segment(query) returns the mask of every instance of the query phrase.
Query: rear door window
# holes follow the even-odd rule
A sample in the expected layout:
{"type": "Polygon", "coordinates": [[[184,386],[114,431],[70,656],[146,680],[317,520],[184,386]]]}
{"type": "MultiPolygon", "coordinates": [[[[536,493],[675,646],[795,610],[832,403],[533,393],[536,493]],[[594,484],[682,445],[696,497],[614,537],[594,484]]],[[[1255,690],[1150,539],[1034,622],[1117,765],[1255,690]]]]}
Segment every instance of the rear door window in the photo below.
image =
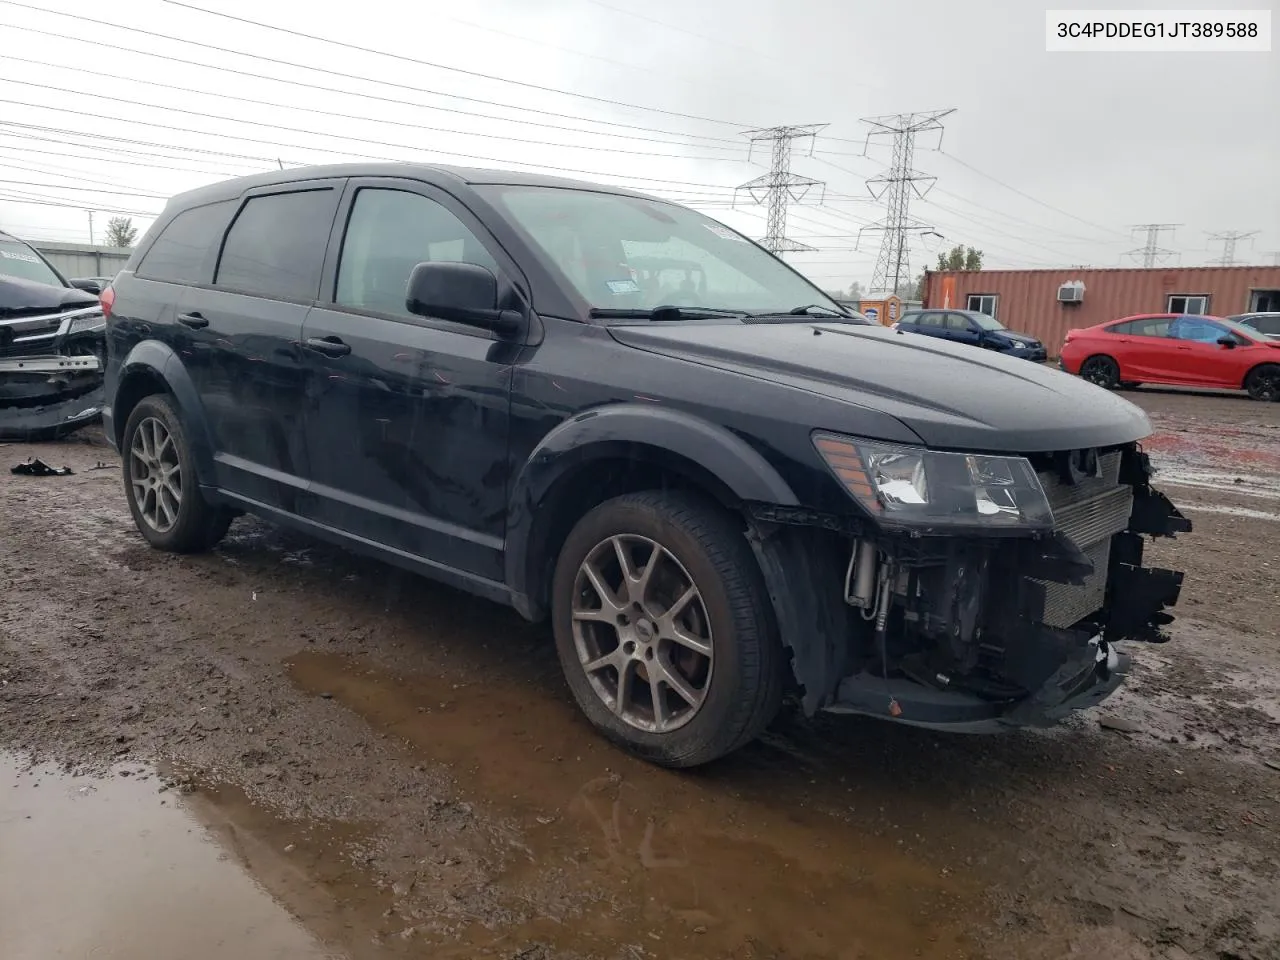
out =
{"type": "Polygon", "coordinates": [[[270,298],[305,302],[314,300],[317,295],[326,247],[338,201],[338,190],[326,188],[254,196],[249,198],[234,221],[224,243],[214,282],[216,286],[233,291],[270,298]]]}
{"type": "Polygon", "coordinates": [[[1258,317],[1248,323],[1261,333],[1271,335],[1280,335],[1280,315],[1268,317],[1258,317]]]}
{"type": "Polygon", "coordinates": [[[184,284],[209,283],[208,257],[221,238],[238,201],[229,200],[188,209],[180,213],[167,224],[146,253],[135,272],[136,276],[146,279],[184,284]]]}
{"type": "Polygon", "coordinates": [[[1154,337],[1161,338],[1170,336],[1170,325],[1173,318],[1165,317],[1159,317],[1132,321],[1128,333],[1135,336],[1154,337]]]}

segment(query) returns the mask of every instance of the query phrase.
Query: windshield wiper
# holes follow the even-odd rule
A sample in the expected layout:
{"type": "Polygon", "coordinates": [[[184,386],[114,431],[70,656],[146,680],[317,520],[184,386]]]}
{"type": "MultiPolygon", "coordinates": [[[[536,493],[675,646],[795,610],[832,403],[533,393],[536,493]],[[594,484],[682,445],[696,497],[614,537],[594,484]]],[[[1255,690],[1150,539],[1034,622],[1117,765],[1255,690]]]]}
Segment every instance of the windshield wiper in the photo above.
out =
{"type": "Polygon", "coordinates": [[[638,308],[606,308],[594,307],[590,309],[589,316],[594,319],[646,319],[656,321],[671,321],[723,317],[745,318],[749,315],[744,311],[714,308],[662,305],[650,309],[638,308]]]}
{"type": "Polygon", "coordinates": [[[846,316],[848,315],[818,304],[809,304],[811,305],[798,306],[787,311],[787,315],[806,315],[815,310],[821,311],[828,315],[837,316],[846,316]]]}

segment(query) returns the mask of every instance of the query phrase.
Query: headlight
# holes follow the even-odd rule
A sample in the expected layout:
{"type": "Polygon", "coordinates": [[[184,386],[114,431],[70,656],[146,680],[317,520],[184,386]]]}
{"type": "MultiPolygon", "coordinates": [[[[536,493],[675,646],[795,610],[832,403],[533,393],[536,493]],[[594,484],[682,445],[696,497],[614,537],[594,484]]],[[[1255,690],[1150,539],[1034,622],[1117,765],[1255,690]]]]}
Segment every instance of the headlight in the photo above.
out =
{"type": "Polygon", "coordinates": [[[1015,341],[1011,343],[1011,349],[1015,350],[1019,350],[1026,349],[1027,345],[1021,342],[1015,341]]]}
{"type": "Polygon", "coordinates": [[[69,318],[68,326],[66,332],[68,336],[105,328],[105,318],[101,309],[94,309],[90,312],[69,318]]]}
{"type": "Polygon", "coordinates": [[[820,432],[813,439],[817,451],[849,493],[882,522],[917,527],[979,526],[985,528],[1024,530],[1052,530],[1054,523],[1052,511],[1034,468],[1026,458],[937,452],[922,448],[869,442],[820,432]]]}

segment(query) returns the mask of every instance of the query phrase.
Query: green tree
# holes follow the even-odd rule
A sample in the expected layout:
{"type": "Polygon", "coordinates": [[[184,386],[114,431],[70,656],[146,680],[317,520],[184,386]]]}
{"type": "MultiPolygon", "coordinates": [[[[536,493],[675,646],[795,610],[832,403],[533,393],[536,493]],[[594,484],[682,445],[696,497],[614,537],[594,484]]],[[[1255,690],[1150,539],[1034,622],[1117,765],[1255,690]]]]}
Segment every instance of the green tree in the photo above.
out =
{"type": "Polygon", "coordinates": [[[958,246],[945,253],[938,253],[937,271],[975,271],[982,270],[983,252],[972,247],[958,246]]]}
{"type": "Polygon", "coordinates": [[[120,248],[131,247],[137,238],[138,230],[133,225],[130,217],[116,216],[108,220],[105,240],[107,245],[120,248]]]}
{"type": "Polygon", "coordinates": [[[849,287],[847,298],[854,301],[860,301],[865,295],[865,290],[860,282],[854,280],[849,287]]]}

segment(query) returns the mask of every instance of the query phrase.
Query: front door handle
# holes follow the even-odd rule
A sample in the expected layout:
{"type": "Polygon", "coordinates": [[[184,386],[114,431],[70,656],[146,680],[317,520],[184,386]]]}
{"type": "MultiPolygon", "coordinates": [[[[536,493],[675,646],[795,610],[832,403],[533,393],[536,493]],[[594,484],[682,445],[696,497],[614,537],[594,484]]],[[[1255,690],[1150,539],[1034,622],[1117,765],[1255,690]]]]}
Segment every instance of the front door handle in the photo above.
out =
{"type": "Polygon", "coordinates": [[[308,338],[304,344],[306,348],[330,357],[341,357],[351,353],[351,347],[338,337],[331,336],[327,337],[316,337],[308,338]]]}
{"type": "Polygon", "coordinates": [[[184,325],[193,329],[200,329],[209,326],[209,321],[197,312],[183,314],[178,316],[178,321],[184,325]]]}

